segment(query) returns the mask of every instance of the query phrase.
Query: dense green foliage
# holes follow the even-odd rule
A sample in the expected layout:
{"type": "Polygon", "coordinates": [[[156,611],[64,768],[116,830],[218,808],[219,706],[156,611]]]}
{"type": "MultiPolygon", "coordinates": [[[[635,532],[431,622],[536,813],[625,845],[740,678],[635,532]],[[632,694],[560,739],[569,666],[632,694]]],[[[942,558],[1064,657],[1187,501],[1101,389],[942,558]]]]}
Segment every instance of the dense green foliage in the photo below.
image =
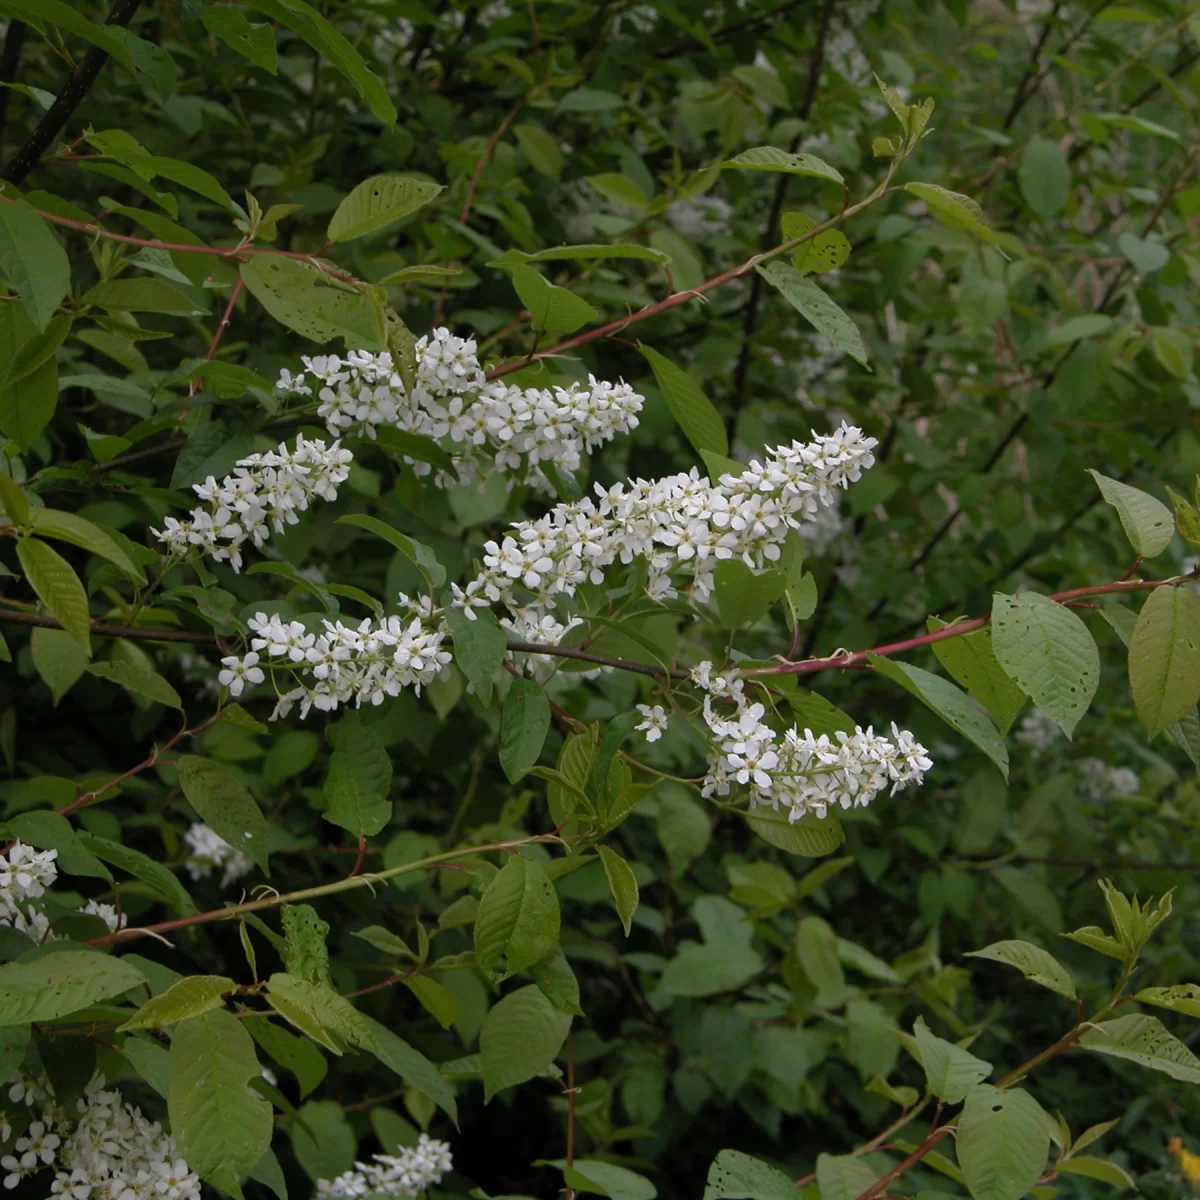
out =
{"type": "MultiPolygon", "coordinates": [[[[46,1075],[69,1109],[95,1071],[167,1130],[207,1188],[287,1200],[427,1131],[454,1151],[436,1195],[861,1200],[882,1196],[1097,1196],[1134,1183],[1148,1196],[1178,1195],[1200,1166],[1167,1146],[1200,1130],[1197,1030],[1200,700],[1200,384],[1195,376],[1200,27],[1178,3],[688,0],[478,3],[473,0],[118,0],[0,0],[0,148],[8,182],[0,199],[0,448],[3,816],[7,840],[57,852],[58,881],[26,911],[10,905],[16,871],[0,872],[0,1058],[8,1075],[46,1075]],[[282,442],[329,437],[316,397],[275,387],[308,354],[383,353],[411,393],[427,332],[442,326],[471,339],[494,378],[530,390],[625,379],[644,398],[637,425],[540,476],[481,436],[477,480],[447,429],[351,428],[341,490],[233,565],[155,538],[196,503],[191,488],[282,442]],[[582,618],[561,642],[451,607],[509,526],[622,480],[736,474],[770,448],[833,433],[844,420],[877,440],[872,467],[765,559],[721,558],[712,589],[648,596],[645,559],[617,560],[554,610],[582,618]],[[689,668],[737,666],[775,733],[910,729],[934,763],[921,783],[824,816],[748,806],[746,787],[700,796],[714,735],[689,668]],[[288,656],[247,660],[258,612],[320,630],[393,614],[402,591],[445,611],[447,671],[427,686],[328,711],[274,704],[288,656]],[[200,824],[245,856],[221,868],[198,853],[200,824]],[[664,705],[667,731],[650,741],[639,705],[664,705]]],[[[0,1155],[21,1154],[37,1111],[13,1096],[0,1155]]],[[[49,1195],[50,1170],[36,1170],[13,1194],[49,1195]]]]}

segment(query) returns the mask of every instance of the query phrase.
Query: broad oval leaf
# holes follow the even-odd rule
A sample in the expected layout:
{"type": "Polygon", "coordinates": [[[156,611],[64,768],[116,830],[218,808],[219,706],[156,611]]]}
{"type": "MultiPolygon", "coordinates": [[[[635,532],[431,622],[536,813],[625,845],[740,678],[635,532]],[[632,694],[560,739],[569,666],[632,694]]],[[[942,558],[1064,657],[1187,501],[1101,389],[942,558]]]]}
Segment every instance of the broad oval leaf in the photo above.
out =
{"type": "Polygon", "coordinates": [[[1174,535],[1175,525],[1171,510],[1166,505],[1144,491],[1105,476],[1094,470],[1090,471],[1105,500],[1116,509],[1133,550],[1144,558],[1152,558],[1163,552],[1169,545],[1174,535]]]}
{"type": "Polygon", "coordinates": [[[231,846],[247,855],[269,876],[268,822],[257,802],[241,782],[221,765],[209,759],[194,755],[184,755],[177,762],[180,785],[189,802],[206,824],[231,846]]]}
{"type": "Polygon", "coordinates": [[[89,1005],[121,994],[144,983],[145,975],[138,967],[119,958],[91,950],[70,950],[47,955],[32,962],[9,962],[0,967],[0,1027],[55,1019],[85,1008],[89,1005]]]}
{"type": "Polygon", "coordinates": [[[688,440],[699,454],[706,451],[728,457],[728,441],[723,421],[715,408],[692,377],[657,351],[643,345],[639,349],[652,368],[655,378],[672,413],[688,440]]]}
{"type": "Polygon", "coordinates": [[[34,538],[24,538],[17,543],[17,558],[28,582],[49,612],[90,656],[90,619],[88,598],[83,586],[70,564],[46,543],[34,538]]]}
{"type": "Polygon", "coordinates": [[[703,1200],[796,1200],[797,1190],[791,1177],[772,1166],[737,1150],[727,1149],[720,1151],[709,1168],[703,1200]]]}
{"type": "Polygon", "coordinates": [[[791,153],[775,147],[764,146],[750,149],[721,164],[722,168],[731,168],[783,173],[818,178],[844,185],[844,178],[837,169],[813,155],[804,153],[791,153]]]}
{"type": "Polygon", "coordinates": [[[1128,659],[1130,683],[1136,710],[1152,738],[1193,711],[1200,700],[1200,597],[1187,586],[1158,588],[1148,596],[1138,616],[1129,646],[1128,659]]]}
{"type": "Polygon", "coordinates": [[[831,811],[823,818],[809,812],[797,821],[791,821],[786,813],[764,807],[756,807],[745,813],[745,819],[750,828],[765,841],[787,852],[808,857],[820,857],[831,853],[839,848],[845,840],[845,834],[836,812],[831,811]]]}
{"type": "Polygon", "coordinates": [[[974,1200],[1018,1200],[1030,1190],[1044,1172],[1050,1143],[1046,1113],[1030,1094],[1019,1088],[1002,1090],[980,1083],[969,1093],[959,1120],[956,1142],[959,1163],[974,1200]]]}
{"type": "Polygon", "coordinates": [[[1072,980],[1066,969],[1048,952],[1029,942],[1018,940],[1007,940],[994,943],[978,951],[966,953],[966,957],[982,958],[1016,967],[1026,978],[1047,988],[1068,999],[1076,999],[1076,991],[1072,980]]]}
{"type": "Polygon", "coordinates": [[[1200,1083],[1200,1061],[1185,1044],[1169,1032],[1157,1018],[1146,1014],[1132,1014],[1089,1027],[1080,1039],[1081,1046],[1094,1052],[1124,1059],[1155,1070],[1187,1083],[1200,1083]]]}
{"type": "Polygon", "coordinates": [[[511,857],[492,880],[481,898],[474,928],[474,943],[478,967],[491,978],[500,979],[524,969],[544,958],[557,947],[561,919],[557,895],[544,867],[517,854],[511,857]]]}
{"type": "Polygon", "coordinates": [[[340,243],[376,232],[420,209],[436,197],[444,188],[435,182],[397,174],[386,174],[372,177],[359,184],[341,201],[329,222],[326,235],[331,242],[340,243]]]}
{"type": "Polygon", "coordinates": [[[914,1026],[914,1033],[930,1092],[949,1103],[957,1103],[963,1100],[971,1090],[991,1073],[993,1065],[972,1054],[967,1050],[932,1034],[922,1017],[918,1017],[914,1026]]]}
{"type": "Polygon", "coordinates": [[[545,1071],[551,1064],[564,1043],[572,1021],[571,1015],[557,1010],[536,985],[529,985],[506,995],[488,1011],[480,1031],[480,1057],[482,1062],[485,1103],[503,1089],[523,1082],[545,1071]]]}
{"type": "Polygon", "coordinates": [[[779,261],[772,261],[755,269],[783,294],[792,306],[838,349],[848,354],[862,365],[867,367],[868,355],[860,330],[853,320],[834,302],[830,296],[793,266],[779,261]]]}
{"type": "Polygon", "coordinates": [[[538,328],[553,333],[571,333],[598,317],[597,310],[585,300],[566,289],[549,283],[533,268],[517,264],[511,271],[512,281],[523,306],[530,314],[538,328]]]}

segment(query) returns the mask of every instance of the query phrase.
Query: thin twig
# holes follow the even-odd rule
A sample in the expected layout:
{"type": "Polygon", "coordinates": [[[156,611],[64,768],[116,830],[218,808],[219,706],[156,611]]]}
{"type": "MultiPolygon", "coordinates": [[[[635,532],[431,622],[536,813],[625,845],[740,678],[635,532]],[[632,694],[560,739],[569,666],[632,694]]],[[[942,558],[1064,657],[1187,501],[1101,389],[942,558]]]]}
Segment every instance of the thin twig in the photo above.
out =
{"type": "MultiPolygon", "coordinates": [[[[0,56],[0,83],[14,83],[17,77],[23,45],[28,26],[24,22],[12,19],[9,24],[0,56]]],[[[0,140],[2,140],[9,102],[12,95],[12,88],[0,88],[0,140]]]]}
{"type": "MultiPolygon", "coordinates": [[[[228,302],[205,355],[205,360],[209,362],[213,359],[224,333],[229,326],[236,303],[244,286],[242,278],[239,276],[234,285],[228,302]]],[[[199,389],[200,380],[198,376],[190,382],[189,389],[189,395],[194,396],[199,389]]]]}
{"type": "Polygon", "coordinates": [[[1001,130],[1008,130],[1014,122],[1021,109],[1037,88],[1029,88],[1028,95],[1026,90],[1037,69],[1041,54],[1055,26],[1063,0],[1056,0],[1043,25],[1040,36],[1035,42],[1029,61],[1020,79],[1011,104],[1001,125],[1001,130]]]}

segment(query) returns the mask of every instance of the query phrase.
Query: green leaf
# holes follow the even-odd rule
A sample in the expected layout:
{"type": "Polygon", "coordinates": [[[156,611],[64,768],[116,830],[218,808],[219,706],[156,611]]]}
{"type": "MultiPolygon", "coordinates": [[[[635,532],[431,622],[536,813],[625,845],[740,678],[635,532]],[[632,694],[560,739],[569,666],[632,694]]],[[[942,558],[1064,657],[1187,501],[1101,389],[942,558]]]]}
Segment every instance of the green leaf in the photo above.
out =
{"type": "Polygon", "coordinates": [[[400,174],[386,174],[371,177],[358,184],[339,204],[330,221],[325,234],[332,243],[341,243],[379,231],[425,206],[444,189],[438,183],[400,174]]]}
{"type": "MultiPolygon", "coordinates": [[[[804,273],[820,274],[840,268],[850,258],[851,246],[848,238],[837,229],[829,229],[811,237],[793,252],[793,264],[796,269],[804,273]]],[[[799,212],[786,212],[781,219],[781,228],[784,239],[789,241],[806,234],[818,224],[813,218],[799,212]]]]}
{"type": "Polygon", "coordinates": [[[542,992],[555,1008],[562,1012],[580,1016],[584,1015],[580,1002],[579,983],[562,949],[556,946],[555,950],[545,958],[528,968],[524,972],[542,992]]]}
{"type": "Polygon", "coordinates": [[[196,301],[163,279],[147,277],[132,277],[102,281],[83,295],[82,302],[114,312],[160,312],[197,315],[205,310],[198,307],[196,301]]]}
{"type": "Polygon", "coordinates": [[[0,377],[0,432],[14,441],[22,452],[28,451],[56,412],[60,387],[55,350],[69,326],[67,318],[53,318],[44,334],[36,334],[22,304],[11,302],[0,307],[0,353],[8,359],[9,367],[0,377]],[[38,364],[25,372],[25,364],[30,362],[38,364]]]}
{"type": "Polygon", "coordinates": [[[1093,313],[1071,318],[1037,338],[1029,347],[1031,353],[1037,353],[1049,349],[1069,345],[1081,340],[1109,331],[1114,325],[1113,317],[1093,313]]]}
{"type": "Polygon", "coordinates": [[[1160,587],[1149,594],[1139,614],[1129,646],[1128,659],[1130,683],[1136,710],[1151,738],[1194,711],[1200,696],[1200,597],[1188,587],[1160,587]]]}
{"type": "Polygon", "coordinates": [[[326,943],[330,928],[311,905],[304,904],[288,904],[283,908],[281,916],[284,938],[284,945],[281,952],[286,972],[310,983],[332,987],[329,966],[329,955],[326,943]]]}
{"type": "Polygon", "coordinates": [[[246,854],[269,876],[268,822],[259,805],[241,782],[221,765],[209,759],[194,755],[183,755],[176,763],[181,788],[187,799],[203,821],[231,846],[246,854]]]}
{"type": "Polygon", "coordinates": [[[376,287],[359,290],[344,284],[309,263],[269,255],[257,255],[242,263],[239,270],[246,288],[277,321],[320,345],[340,337],[349,349],[384,351],[388,348],[383,289],[376,287]]]}
{"type": "Polygon", "coordinates": [[[444,1029],[450,1029],[461,1018],[462,1004],[458,997],[444,985],[427,975],[417,975],[404,980],[405,985],[418,999],[424,1009],[432,1015],[444,1029]]]}
{"type": "Polygon", "coordinates": [[[988,1076],[993,1068],[991,1064],[975,1056],[966,1050],[934,1035],[928,1028],[923,1017],[917,1017],[914,1027],[914,1033],[930,1091],[944,1101],[954,1104],[961,1102],[973,1088],[988,1076]]]}
{"type": "Polygon", "coordinates": [[[252,25],[242,12],[231,7],[208,5],[201,11],[201,19],[208,32],[254,63],[273,75],[277,74],[277,58],[274,32],[268,25],[252,25]]]}
{"type": "Polygon", "coordinates": [[[75,829],[67,818],[56,812],[40,809],[14,815],[5,822],[12,836],[41,850],[54,850],[57,854],[56,864],[60,872],[103,879],[111,883],[114,878],[102,862],[85,847],[75,829]]]}
{"type": "Polygon", "coordinates": [[[361,1016],[372,1042],[362,1045],[410,1085],[430,1098],[457,1124],[457,1110],[454,1092],[435,1064],[377,1020],[361,1016]]]}
{"type": "Polygon", "coordinates": [[[844,185],[844,177],[834,168],[812,154],[792,153],[773,147],[765,146],[747,150],[720,164],[723,169],[731,168],[783,173],[818,178],[844,185]]]}
{"type": "Polygon", "coordinates": [[[1190,1016],[1200,1018],[1200,985],[1192,984],[1181,984],[1173,986],[1144,988],[1137,993],[1135,998],[1142,1003],[1165,1008],[1190,1016]]]}
{"type": "Polygon", "coordinates": [[[854,1200],[875,1183],[877,1174],[868,1164],[863,1157],[851,1155],[835,1155],[820,1153],[817,1158],[816,1173],[821,1200],[854,1200]]]}
{"type": "Polygon", "coordinates": [[[165,1027],[224,1006],[224,995],[235,990],[235,982],[228,977],[211,975],[187,976],[144,1003],[137,1013],[118,1028],[118,1032],[165,1027]]]}
{"type": "Polygon", "coordinates": [[[88,665],[88,653],[76,638],[64,630],[38,628],[33,630],[31,641],[31,656],[37,673],[50,689],[53,703],[56,707],[62,698],[85,672],[88,665]]]}
{"type": "Polygon", "coordinates": [[[326,729],[334,750],[323,790],[328,803],[324,817],[356,836],[375,836],[392,817],[393,806],[389,796],[392,778],[392,765],[388,753],[375,729],[366,723],[360,710],[346,712],[340,720],[326,729]]]}
{"type": "Polygon", "coordinates": [[[603,243],[597,244],[566,245],[549,248],[532,253],[511,249],[499,258],[486,264],[492,267],[506,267],[516,263],[571,260],[580,261],[615,258],[633,259],[654,262],[661,265],[669,261],[669,255],[652,247],[629,243],[603,243]]]}
{"type": "Polygon", "coordinates": [[[412,539],[378,519],[362,514],[348,514],[337,518],[337,523],[352,525],[371,533],[388,542],[408,558],[416,567],[431,590],[442,586],[446,579],[446,571],[431,550],[423,544],[412,539]]]}
{"type": "Polygon", "coordinates": [[[296,1113],[291,1125],[291,1139],[293,1151],[299,1164],[313,1181],[333,1179],[354,1167],[357,1137],[340,1105],[332,1100],[309,1101],[296,1113]]]}
{"type": "Polygon", "coordinates": [[[70,564],[46,543],[31,537],[18,540],[17,557],[26,579],[48,611],[78,643],[90,658],[90,619],[88,598],[83,586],[70,564]]]}
{"type": "Polygon", "coordinates": [[[523,265],[511,267],[512,282],[519,298],[539,329],[555,333],[571,333],[596,318],[597,312],[587,301],[565,289],[550,284],[533,268],[523,265]]]}
{"type": "Polygon", "coordinates": [[[992,623],[994,651],[1003,668],[1038,706],[1049,714],[1069,738],[1094,697],[1099,679],[1099,655],[1094,639],[1079,616],[1046,596],[1029,592],[1014,596],[996,593],[993,600],[992,623]]]}
{"type": "Polygon", "coordinates": [[[858,326],[825,292],[793,266],[776,260],[756,268],[760,275],[780,291],[792,306],[837,348],[867,367],[868,354],[858,326]]]}
{"type": "Polygon", "coordinates": [[[495,981],[525,969],[544,958],[557,947],[561,920],[557,895],[544,867],[515,853],[489,884],[481,899],[474,927],[474,945],[478,968],[495,981]]]}
{"type": "Polygon", "coordinates": [[[1044,1172],[1050,1143],[1046,1114],[1031,1095],[1019,1088],[1001,1090],[981,1083],[968,1094],[959,1122],[956,1140],[958,1161],[974,1200],[1017,1200],[1031,1189],[1044,1172]]]}
{"type": "Polygon", "coordinates": [[[271,976],[267,988],[273,1005],[284,1018],[337,1054],[342,1054],[342,1047],[331,1034],[363,1049],[373,1049],[375,1042],[366,1018],[347,1000],[327,986],[286,973],[276,973],[271,976]]]}
{"type": "Polygon", "coordinates": [[[182,711],[183,706],[179,695],[164,677],[155,672],[144,670],[131,663],[115,660],[92,664],[86,668],[89,674],[114,682],[131,693],[182,711]]]}
{"type": "Polygon", "coordinates": [[[105,24],[96,24],[77,12],[75,7],[60,0],[4,0],[3,7],[8,14],[22,20],[29,22],[36,28],[41,28],[46,21],[99,47],[132,71],[134,67],[133,59],[126,45],[117,34],[122,31],[105,24]]]}
{"type": "Polygon", "coordinates": [[[660,978],[659,990],[666,994],[691,997],[704,997],[738,989],[762,972],[764,964],[761,958],[749,945],[733,942],[719,944],[685,945],[674,958],[668,962],[660,978]]]}
{"type": "Polygon", "coordinates": [[[547,1070],[563,1045],[572,1022],[572,1016],[556,1009],[537,986],[529,985],[506,995],[488,1011],[480,1031],[480,1048],[486,1104],[499,1091],[523,1082],[547,1070]]]}
{"type": "Polygon", "coordinates": [[[134,581],[144,585],[147,580],[142,569],[134,564],[127,554],[107,531],[90,521],[76,514],[47,508],[33,508],[28,515],[28,522],[34,532],[44,538],[51,538],[64,541],[93,553],[110,561],[134,581]]]}
{"type": "Polygon", "coordinates": [[[820,857],[831,853],[840,847],[846,838],[837,813],[830,811],[823,819],[810,812],[797,821],[791,821],[787,814],[763,807],[752,809],[744,815],[751,830],[765,841],[789,853],[810,857],[820,857]]]}
{"type": "Polygon", "coordinates": [[[770,570],[756,573],[738,558],[729,558],[718,561],[714,571],[714,589],[723,628],[732,629],[757,623],[783,595],[788,583],[787,573],[781,570],[770,570]]]}
{"type": "Polygon", "coordinates": [[[982,209],[977,202],[969,197],[929,182],[912,182],[904,185],[906,191],[925,202],[932,216],[942,225],[968,233],[989,244],[996,244],[999,240],[997,234],[992,230],[982,209]]]}
{"type": "Polygon", "coordinates": [[[260,1073],[253,1042],[242,1021],[227,1011],[211,1011],[180,1022],[172,1033],[170,1053],[171,1072],[167,1100],[170,1127],[182,1157],[201,1178],[224,1191],[238,1193],[242,1177],[252,1170],[269,1148],[273,1131],[272,1105],[247,1086],[260,1073]]]}
{"type": "Polygon", "coordinates": [[[66,253],[42,217],[23,199],[17,198],[11,202],[0,202],[0,273],[24,302],[26,311],[39,332],[47,329],[59,305],[70,290],[70,265],[66,253]]]}
{"type": "Polygon", "coordinates": [[[623,858],[609,847],[602,845],[597,849],[626,937],[630,934],[632,920],[639,901],[639,889],[633,870],[623,858]]]}
{"type": "Polygon", "coordinates": [[[970,699],[951,682],[920,668],[868,653],[868,660],[875,669],[913,694],[954,729],[968,739],[987,755],[1007,780],[1008,776],[1008,758],[1007,747],[995,727],[970,699]]]}
{"type": "MultiPolygon", "coordinates": [[[[991,631],[984,629],[973,633],[944,639],[931,644],[934,655],[951,676],[981,705],[992,715],[1002,735],[1007,734],[1016,716],[1025,705],[1025,696],[1004,671],[993,652],[991,631]]],[[[945,627],[947,623],[930,616],[926,625],[930,633],[945,627]]]]}
{"type": "Polygon", "coordinates": [[[1129,1189],[1136,1190],[1137,1186],[1131,1175],[1118,1165],[1098,1157],[1086,1156],[1060,1158],[1056,1164],[1056,1169],[1061,1174],[1078,1175],[1098,1180],[1122,1190],[1129,1189]]]}
{"type": "Polygon", "coordinates": [[[516,783],[537,763],[550,725],[551,714],[548,700],[541,686],[531,680],[516,677],[511,684],[502,709],[499,756],[502,768],[510,782],[516,783]]]}
{"type": "Polygon", "coordinates": [[[172,871],[146,854],[103,837],[80,831],[78,836],[85,849],[104,862],[128,872],[140,880],[163,901],[175,909],[177,913],[184,916],[194,914],[197,910],[196,905],[172,871]]]}
{"type": "Polygon", "coordinates": [[[9,962],[0,967],[0,1027],[56,1019],[141,986],[146,977],[141,970],[120,958],[90,950],[69,950],[48,955],[31,962],[9,962]]]}
{"type": "Polygon", "coordinates": [[[563,155],[556,138],[540,126],[524,123],[514,125],[513,130],[521,150],[533,168],[540,174],[555,179],[560,176],[563,164],[563,155]]]}
{"type": "Polygon", "coordinates": [[[1105,500],[1116,509],[1131,545],[1136,553],[1144,558],[1152,558],[1163,552],[1169,546],[1174,534],[1174,522],[1171,511],[1157,499],[1140,490],[1105,476],[1094,470],[1090,470],[1105,500]]]}
{"type": "Polygon", "coordinates": [[[845,984],[844,974],[838,953],[836,935],[828,923],[819,917],[809,916],[801,919],[797,925],[794,944],[796,957],[808,978],[818,988],[818,997],[839,993],[845,984]]]}
{"type": "Polygon", "coordinates": [[[248,1029],[259,1046],[280,1066],[297,1078],[301,1098],[307,1097],[322,1081],[328,1072],[328,1062],[315,1044],[306,1038],[299,1036],[265,1020],[253,1020],[247,1022],[248,1029]]]}
{"type": "Polygon", "coordinates": [[[641,344],[639,349],[651,367],[672,414],[687,438],[698,453],[708,451],[724,457],[728,455],[728,442],[723,421],[717,411],[691,376],[655,350],[641,344]]]}
{"type": "Polygon", "coordinates": [[[655,1186],[646,1178],[624,1167],[606,1161],[585,1158],[576,1160],[573,1166],[568,1166],[565,1160],[554,1160],[548,1164],[558,1167],[563,1173],[564,1182],[574,1191],[603,1195],[615,1200],[655,1200],[657,1193],[655,1186]]]}
{"type": "Polygon", "coordinates": [[[1193,345],[1190,335],[1181,329],[1161,327],[1151,331],[1151,347],[1158,362],[1166,371],[1177,379],[1186,381],[1191,378],[1193,366],[1193,345]]]}
{"type": "Polygon", "coordinates": [[[361,56],[336,27],[319,14],[317,10],[302,0],[246,0],[246,7],[265,14],[294,32],[316,51],[327,59],[349,80],[377,118],[386,125],[394,125],[397,113],[384,83],[367,68],[361,56]]]}
{"type": "Polygon", "coordinates": [[[1022,197],[1033,212],[1044,221],[1065,209],[1070,192],[1070,170],[1066,155],[1059,144],[1045,139],[1034,138],[1025,146],[1018,169],[1018,181],[1022,197]]]}
{"type": "Polygon", "coordinates": [[[798,1193],[792,1178],[768,1164],[736,1150],[726,1149],[719,1152],[709,1169],[703,1200],[796,1200],[798,1193]]]}
{"type": "Polygon", "coordinates": [[[1107,934],[1098,926],[1086,926],[1062,936],[1118,960],[1124,960],[1127,952],[1121,942],[1107,934]]]}
{"type": "Polygon", "coordinates": [[[1089,1027],[1080,1039],[1080,1046],[1098,1053],[1127,1060],[1161,1072],[1183,1082],[1200,1083],[1200,1061],[1183,1042],[1173,1036],[1157,1018],[1144,1014],[1132,1014],[1089,1027]]]}
{"type": "Polygon", "coordinates": [[[426,462],[438,467],[452,476],[457,472],[452,458],[431,438],[421,435],[413,434],[389,425],[376,427],[376,444],[387,450],[421,462],[426,462]]]}
{"type": "Polygon", "coordinates": [[[447,605],[445,609],[445,620],[453,639],[454,660],[472,685],[481,702],[486,706],[491,704],[493,691],[493,676],[503,661],[507,646],[507,636],[490,610],[474,610],[470,619],[464,610],[447,605]]]}
{"type": "Polygon", "coordinates": [[[966,953],[966,957],[978,957],[1016,967],[1028,979],[1068,999],[1076,999],[1076,994],[1073,982],[1067,970],[1049,953],[1037,946],[1025,941],[1007,940],[991,944],[979,951],[966,953]]]}

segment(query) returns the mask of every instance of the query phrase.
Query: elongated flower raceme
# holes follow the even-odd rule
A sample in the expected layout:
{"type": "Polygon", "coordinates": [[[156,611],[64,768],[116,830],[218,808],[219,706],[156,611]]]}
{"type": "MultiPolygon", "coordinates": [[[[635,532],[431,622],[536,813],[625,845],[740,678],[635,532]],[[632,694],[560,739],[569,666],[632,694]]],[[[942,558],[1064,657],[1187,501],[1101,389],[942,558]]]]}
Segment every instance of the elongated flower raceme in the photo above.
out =
{"type": "Polygon", "coordinates": [[[354,1169],[346,1172],[332,1180],[317,1180],[316,1195],[319,1200],[357,1200],[366,1196],[405,1198],[416,1197],[438,1183],[452,1168],[452,1157],[449,1145],[422,1133],[416,1146],[401,1148],[396,1155],[375,1154],[371,1163],[356,1162],[354,1169]]]}
{"type": "MultiPolygon", "coordinates": [[[[58,878],[57,850],[39,851],[19,841],[14,843],[5,854],[0,854],[0,926],[15,929],[37,943],[60,940],[51,928],[49,915],[37,904],[58,878]]],[[[90,899],[78,912],[101,918],[112,933],[124,925],[124,920],[114,906],[90,899]]]]}
{"type": "MultiPolygon", "coordinates": [[[[337,356],[304,357],[302,373],[283,372],[276,388],[286,394],[315,397],[331,435],[375,438],[380,427],[389,426],[438,441],[454,461],[455,475],[439,471],[434,481],[441,486],[473,482],[498,469],[550,496],[555,489],[543,466],[569,472],[579,469],[584,454],[636,427],[645,398],[624,382],[614,384],[589,377],[589,383],[530,389],[485,379],[474,340],[460,338],[440,326],[416,342],[416,367],[410,390],[390,354],[353,351],[344,359],[337,356]]],[[[417,475],[429,475],[434,469],[420,458],[404,457],[417,475]]]]}
{"type": "Polygon", "coordinates": [[[892,794],[920,781],[933,764],[923,747],[893,723],[891,739],[856,725],[853,735],[840,730],[832,737],[792,726],[781,737],[765,720],[765,705],[747,700],[744,682],[733,673],[714,676],[711,663],[703,663],[692,672],[693,681],[704,691],[703,717],[714,738],[702,791],[705,796],[730,794],[736,785],[746,785],[752,805],[786,810],[791,823],[811,814],[823,819],[831,809],[867,806],[889,784],[892,794]]]}
{"type": "Polygon", "coordinates": [[[288,525],[295,524],[315,498],[335,500],[339,486],[348,476],[352,455],[336,442],[328,446],[319,439],[306,441],[300,434],[293,449],[282,443],[276,451],[248,456],[238,461],[234,472],[219,482],[212,476],[192,488],[208,507],[196,507],[187,519],[165,518],[163,529],[152,531],[175,554],[184,555],[194,546],[217,561],[229,561],[236,572],[242,566],[242,548],[247,541],[260,549],[272,531],[282,533],[288,525]]]}

